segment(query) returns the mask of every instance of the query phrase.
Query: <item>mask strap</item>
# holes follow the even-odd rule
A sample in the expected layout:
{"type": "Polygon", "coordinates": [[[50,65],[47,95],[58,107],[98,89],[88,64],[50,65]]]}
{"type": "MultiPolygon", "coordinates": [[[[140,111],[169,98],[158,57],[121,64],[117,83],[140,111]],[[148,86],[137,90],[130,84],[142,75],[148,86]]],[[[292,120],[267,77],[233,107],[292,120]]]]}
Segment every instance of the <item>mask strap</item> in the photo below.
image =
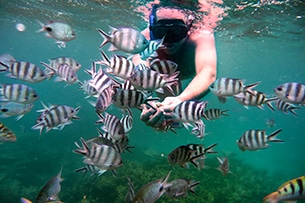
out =
{"type": "Polygon", "coordinates": [[[149,16],[149,21],[150,35],[150,39],[153,40],[156,38],[154,37],[151,29],[155,24],[156,22],[156,11],[159,6],[158,4],[152,4],[152,8],[151,13],[149,16]]]}

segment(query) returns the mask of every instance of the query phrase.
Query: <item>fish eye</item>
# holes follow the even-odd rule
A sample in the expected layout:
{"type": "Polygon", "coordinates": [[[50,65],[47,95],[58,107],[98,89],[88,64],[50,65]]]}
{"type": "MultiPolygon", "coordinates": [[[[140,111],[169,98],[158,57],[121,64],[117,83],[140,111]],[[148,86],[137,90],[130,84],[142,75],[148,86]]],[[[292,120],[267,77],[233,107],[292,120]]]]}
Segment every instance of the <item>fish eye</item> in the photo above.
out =
{"type": "Polygon", "coordinates": [[[282,88],[280,87],[277,88],[278,91],[282,91],[282,88]]]}
{"type": "Polygon", "coordinates": [[[52,30],[52,28],[48,27],[45,29],[49,32],[53,31],[52,30]]]}
{"type": "Polygon", "coordinates": [[[38,95],[34,94],[33,95],[34,98],[38,97],[38,95]]]}

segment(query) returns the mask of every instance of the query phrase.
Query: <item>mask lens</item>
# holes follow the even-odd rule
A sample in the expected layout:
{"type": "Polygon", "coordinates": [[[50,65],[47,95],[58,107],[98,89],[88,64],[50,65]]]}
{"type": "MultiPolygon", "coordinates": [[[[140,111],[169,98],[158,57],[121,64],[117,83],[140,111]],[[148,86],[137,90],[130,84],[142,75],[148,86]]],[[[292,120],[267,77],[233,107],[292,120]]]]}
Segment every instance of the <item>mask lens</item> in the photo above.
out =
{"type": "Polygon", "coordinates": [[[187,26],[179,21],[179,23],[158,23],[154,26],[151,29],[154,39],[160,39],[164,37],[165,35],[164,43],[172,43],[177,42],[181,40],[187,36],[188,30],[187,26]]]}

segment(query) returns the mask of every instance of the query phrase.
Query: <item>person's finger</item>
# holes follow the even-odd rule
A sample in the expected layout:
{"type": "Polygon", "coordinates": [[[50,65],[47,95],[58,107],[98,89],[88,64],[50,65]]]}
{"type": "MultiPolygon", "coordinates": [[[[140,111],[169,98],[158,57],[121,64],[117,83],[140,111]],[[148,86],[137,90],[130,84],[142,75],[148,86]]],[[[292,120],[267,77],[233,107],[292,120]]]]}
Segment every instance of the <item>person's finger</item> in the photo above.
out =
{"type": "Polygon", "coordinates": [[[163,120],[163,113],[162,111],[158,111],[153,115],[152,115],[150,119],[149,118],[146,122],[145,121],[146,125],[151,126],[156,126],[157,123],[161,121],[159,120],[163,120]]]}

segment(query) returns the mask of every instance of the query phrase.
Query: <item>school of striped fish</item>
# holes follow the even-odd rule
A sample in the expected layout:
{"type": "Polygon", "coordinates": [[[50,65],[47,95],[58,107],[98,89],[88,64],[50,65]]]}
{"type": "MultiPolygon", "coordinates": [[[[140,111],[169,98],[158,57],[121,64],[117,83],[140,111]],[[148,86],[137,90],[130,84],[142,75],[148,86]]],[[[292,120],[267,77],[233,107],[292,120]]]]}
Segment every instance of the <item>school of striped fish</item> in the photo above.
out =
{"type": "MultiPolygon", "coordinates": [[[[205,122],[229,116],[227,109],[208,108],[208,100],[197,100],[185,101],[176,106],[172,112],[161,112],[158,108],[158,104],[162,101],[156,95],[166,91],[176,96],[175,90],[179,87],[179,72],[175,63],[169,60],[161,60],[156,57],[155,51],[163,46],[163,39],[149,41],[136,29],[130,27],[118,28],[111,28],[111,35],[99,28],[98,31],[104,39],[100,46],[100,50],[102,59],[92,62],[91,68],[84,70],[88,75],[81,82],[77,73],[82,67],[75,59],[64,56],[60,56],[49,60],[49,64],[41,61],[45,69],[41,69],[38,65],[25,61],[20,61],[7,54],[0,55],[0,72],[5,72],[8,77],[16,79],[16,83],[0,83],[0,118],[15,116],[20,119],[33,108],[35,102],[40,99],[39,94],[31,87],[31,83],[39,83],[51,79],[55,76],[54,82],[61,82],[67,85],[79,85],[85,95],[85,99],[96,98],[95,102],[87,101],[96,108],[92,113],[97,115],[96,123],[101,125],[96,136],[89,139],[80,138],[80,144],[75,142],[76,148],[73,152],[82,156],[80,163],[81,167],[75,171],[99,176],[110,170],[115,176],[124,163],[121,153],[132,151],[133,147],[129,145],[130,135],[134,120],[132,109],[143,111],[141,116],[148,112],[150,116],[156,112],[164,114],[161,125],[152,126],[153,130],[178,133],[179,128],[184,127],[201,140],[207,135],[205,122]],[[135,66],[129,56],[138,53],[142,59],[151,59],[150,68],[145,65],[135,66]],[[106,111],[111,104],[122,110],[123,116],[119,117],[106,111]],[[103,48],[106,43],[111,43],[110,50],[112,57],[107,56],[103,48]],[[113,53],[117,50],[125,52],[127,56],[113,53]]],[[[264,110],[264,104],[268,106],[271,111],[275,111],[274,104],[277,110],[297,116],[296,111],[305,105],[305,84],[298,82],[287,82],[274,87],[275,95],[269,98],[264,93],[254,89],[261,82],[255,82],[248,85],[244,84],[244,79],[225,77],[216,80],[209,88],[212,93],[216,95],[221,103],[225,103],[230,96],[246,108],[253,106],[264,110]]],[[[169,171],[166,177],[144,184],[136,193],[132,180],[128,178],[129,189],[125,202],[155,202],[163,195],[172,199],[178,199],[186,197],[188,192],[195,193],[194,188],[198,186],[200,182],[182,178],[169,181],[170,175],[173,171],[169,171]]],[[[73,107],[63,104],[52,104],[47,106],[41,101],[43,109],[38,110],[39,115],[31,129],[38,130],[40,135],[54,129],[61,130],[66,126],[72,124],[72,120],[80,119],[77,115],[81,107],[73,107]]],[[[178,146],[168,154],[167,159],[170,165],[176,165],[191,170],[190,164],[199,170],[203,170],[205,166],[204,161],[209,155],[218,153],[214,150],[218,143],[206,147],[202,144],[192,143],[178,146]]],[[[264,129],[247,129],[236,142],[238,148],[242,151],[255,151],[268,148],[271,143],[283,143],[285,139],[276,138],[283,129],[278,129],[270,134],[264,129]]],[[[275,203],[281,201],[293,201],[305,199],[305,178],[303,176],[287,182],[277,190],[264,198],[265,202],[275,203]]],[[[60,47],[65,47],[65,43],[74,39],[76,35],[70,26],[62,22],[55,22],[51,21],[46,25],[38,21],[42,28],[37,32],[46,32],[48,37],[54,38],[60,47]]],[[[58,174],[50,179],[37,195],[35,202],[61,202],[58,195],[61,189],[62,168],[58,174]]],[[[2,122],[0,122],[0,142],[15,142],[18,136],[2,122]]],[[[217,157],[219,164],[218,170],[225,176],[231,174],[229,161],[227,157],[217,157]]],[[[32,202],[25,198],[20,198],[21,203],[32,202]]]]}

